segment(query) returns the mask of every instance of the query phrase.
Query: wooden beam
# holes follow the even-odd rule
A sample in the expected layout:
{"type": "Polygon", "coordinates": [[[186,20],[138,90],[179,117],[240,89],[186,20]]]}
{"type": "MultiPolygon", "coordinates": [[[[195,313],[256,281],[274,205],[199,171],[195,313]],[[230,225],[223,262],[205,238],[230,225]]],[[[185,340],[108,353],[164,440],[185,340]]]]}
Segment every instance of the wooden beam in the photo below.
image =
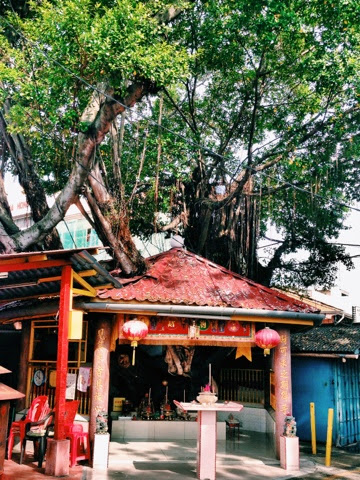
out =
{"type": "Polygon", "coordinates": [[[10,297],[0,301],[0,305],[2,305],[10,302],[30,299],[37,298],[37,299],[41,298],[50,297],[58,297],[59,295],[59,291],[55,291],[57,292],[48,293],[36,294],[27,296],[15,297],[10,297]]]}
{"type": "Polygon", "coordinates": [[[27,258],[27,259],[29,263],[31,262],[46,261],[48,258],[46,254],[41,254],[37,255],[32,255],[28,257],[27,258]]]}
{"type": "MultiPolygon", "coordinates": [[[[40,278],[37,282],[38,284],[42,283],[46,283],[55,281],[59,281],[61,280],[61,276],[55,276],[53,277],[48,277],[40,278]]],[[[88,270],[75,273],[81,277],[85,277],[94,276],[97,274],[96,270],[92,269],[88,270]]]]}
{"type": "Polygon", "coordinates": [[[73,294],[77,294],[82,296],[86,296],[94,298],[96,296],[96,292],[95,290],[95,294],[91,292],[88,290],[83,289],[73,288],[73,294]]]}
{"type": "Polygon", "coordinates": [[[231,315],[231,320],[243,321],[248,322],[254,322],[271,323],[278,324],[299,325],[306,325],[313,326],[314,322],[312,320],[294,319],[274,317],[254,317],[239,315],[231,315]]]}
{"type": "Polygon", "coordinates": [[[47,283],[56,281],[60,281],[61,280],[61,276],[56,276],[54,277],[46,277],[38,279],[37,282],[39,284],[43,283],[47,283]]]}
{"type": "Polygon", "coordinates": [[[97,275],[97,271],[94,269],[88,269],[90,270],[81,271],[76,273],[82,277],[96,276],[97,275]]]}
{"type": "MultiPolygon", "coordinates": [[[[26,263],[26,259],[24,258],[19,259],[17,258],[10,258],[12,259],[0,260],[0,266],[4,265],[21,264],[26,263]]],[[[3,271],[2,269],[1,271],[3,271]]]]}
{"type": "Polygon", "coordinates": [[[73,278],[82,286],[87,290],[95,297],[96,295],[96,290],[85,280],[79,275],[75,272],[73,272],[73,278]]]}
{"type": "Polygon", "coordinates": [[[32,262],[24,263],[17,261],[16,264],[6,264],[6,259],[3,263],[0,259],[0,272],[5,272],[5,271],[9,272],[13,271],[26,270],[41,269],[55,267],[60,267],[64,266],[71,265],[71,260],[48,260],[41,262],[32,262]]]}
{"type": "MultiPolygon", "coordinates": [[[[1,324],[6,325],[14,323],[16,321],[26,321],[24,322],[34,319],[40,319],[42,318],[49,319],[49,321],[53,321],[55,319],[53,318],[56,313],[55,311],[52,313],[43,313],[45,314],[34,313],[27,315],[20,316],[11,318],[11,320],[6,320],[2,322],[1,323],[1,324]]],[[[43,362],[43,360],[40,361],[43,362]]]]}
{"type": "Polygon", "coordinates": [[[93,287],[97,290],[95,291],[102,289],[114,288],[114,285],[110,283],[108,283],[106,284],[97,285],[96,287],[93,287]]]}

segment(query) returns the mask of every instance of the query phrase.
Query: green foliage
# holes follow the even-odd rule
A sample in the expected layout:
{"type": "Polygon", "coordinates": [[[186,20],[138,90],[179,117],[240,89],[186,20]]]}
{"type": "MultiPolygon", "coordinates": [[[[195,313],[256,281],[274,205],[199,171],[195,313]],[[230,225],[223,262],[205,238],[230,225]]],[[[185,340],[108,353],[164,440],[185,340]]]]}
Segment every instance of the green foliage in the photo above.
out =
{"type": "MultiPolygon", "coordinates": [[[[32,155],[47,191],[52,193],[63,187],[76,160],[76,147],[79,133],[88,134],[92,123],[81,122],[80,118],[93,92],[92,85],[106,85],[121,99],[130,83],[147,81],[161,91],[164,99],[162,129],[158,128],[159,102],[153,98],[137,108],[138,116],[128,115],[120,164],[122,185],[113,176],[113,145],[108,137],[96,151],[107,172],[109,190],[119,201],[130,202],[132,232],[144,236],[154,232],[154,214],[161,212],[175,217],[186,209],[192,219],[185,230],[190,248],[198,249],[196,243],[202,232],[202,205],[215,201],[214,186],[223,183],[232,192],[246,170],[253,176],[251,195],[256,198],[260,214],[257,241],[265,236],[270,223],[281,237],[282,254],[272,268],[275,272],[274,281],[295,282],[305,285],[316,282],[331,283],[337,260],[351,266],[342,249],[330,244],[340,233],[347,210],[343,205],[359,199],[359,95],[360,6],[358,0],[261,0],[216,0],[173,3],[184,10],[171,24],[160,23],[157,16],[172,4],[161,0],[56,0],[30,3],[31,11],[21,17],[10,13],[3,23],[0,38],[0,76],[2,101],[11,96],[12,107],[8,116],[10,132],[24,134],[31,148],[32,155]],[[300,266],[290,258],[300,250],[306,251],[306,258],[300,266]],[[139,171],[139,164],[145,149],[145,162],[139,171]],[[158,159],[159,140],[161,144],[160,165],[158,159]],[[158,198],[154,193],[159,182],[158,198]]],[[[235,249],[239,240],[229,219],[236,207],[228,207],[225,220],[221,210],[214,210],[210,224],[209,243],[218,234],[222,236],[220,243],[212,242],[218,257],[229,267],[229,244],[235,249]]],[[[240,191],[234,201],[238,206],[242,199],[240,191]]],[[[244,258],[238,258],[238,271],[244,258]]]]}
{"type": "Polygon", "coordinates": [[[79,119],[93,92],[90,86],[96,86],[101,82],[111,86],[115,92],[124,93],[129,82],[145,79],[159,85],[168,84],[184,75],[186,71],[187,54],[184,49],[166,42],[167,27],[158,23],[153,15],[166,6],[166,2],[138,2],[127,0],[95,2],[90,0],[30,2],[31,14],[22,20],[11,12],[3,21],[4,35],[0,36],[0,49],[2,56],[0,75],[2,101],[11,96],[13,106],[8,116],[10,132],[25,135],[35,158],[39,173],[45,177],[45,185],[50,193],[62,187],[67,179],[73,164],[72,159],[78,132],[86,133],[91,125],[79,119]]]}
{"type": "MultiPolygon", "coordinates": [[[[253,194],[257,194],[261,205],[260,236],[265,235],[269,222],[279,233],[283,253],[276,264],[279,272],[272,280],[307,284],[317,281],[327,285],[333,281],[337,260],[351,267],[349,259],[340,248],[329,243],[339,235],[347,209],[342,205],[359,199],[359,54],[360,36],[358,19],[360,8],[357,1],[338,1],[329,3],[325,1],[292,1],[246,2],[240,1],[199,2],[174,33],[177,39],[192,47],[191,77],[179,95],[182,114],[188,121],[187,127],[179,116],[176,122],[182,122],[186,136],[223,156],[217,157],[204,151],[203,169],[207,184],[229,183],[246,167],[250,168],[254,178],[253,194]],[[288,256],[302,250],[309,252],[303,266],[294,265],[288,256]]],[[[217,251],[224,250],[222,262],[226,265],[228,254],[221,239],[217,251]]],[[[196,234],[192,236],[193,246],[202,230],[195,227],[196,234]]],[[[195,157],[196,149],[189,147],[195,157]]],[[[211,228],[217,228],[214,221],[211,228]]]]}

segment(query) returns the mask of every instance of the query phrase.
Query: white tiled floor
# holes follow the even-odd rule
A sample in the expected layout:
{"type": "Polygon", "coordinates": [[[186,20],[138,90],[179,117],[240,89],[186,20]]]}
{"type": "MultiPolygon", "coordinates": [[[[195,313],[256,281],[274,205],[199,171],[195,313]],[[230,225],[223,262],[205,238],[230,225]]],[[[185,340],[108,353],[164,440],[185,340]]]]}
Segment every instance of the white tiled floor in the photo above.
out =
{"type": "MultiPolygon", "coordinates": [[[[163,480],[169,479],[190,480],[197,478],[196,464],[197,448],[197,440],[180,440],[146,441],[139,439],[128,441],[110,442],[108,470],[96,470],[84,467],[84,475],[82,480],[114,480],[120,479],[163,480]]],[[[280,462],[275,457],[274,451],[268,436],[262,433],[241,431],[240,435],[228,435],[227,440],[217,440],[217,451],[216,476],[217,480],[257,480],[262,479],[281,480],[295,478],[298,474],[289,474],[280,467],[280,462]]]]}
{"type": "MultiPolygon", "coordinates": [[[[186,461],[196,462],[197,446],[196,440],[188,440],[148,441],[133,439],[133,440],[114,442],[110,442],[109,462],[109,466],[124,463],[140,461],[165,461],[169,462],[186,461]]],[[[257,459],[265,458],[272,459],[276,462],[274,451],[271,443],[265,434],[260,434],[256,432],[241,432],[240,435],[234,434],[227,440],[219,440],[217,443],[217,463],[229,463],[251,458],[255,455],[257,459]]]]}

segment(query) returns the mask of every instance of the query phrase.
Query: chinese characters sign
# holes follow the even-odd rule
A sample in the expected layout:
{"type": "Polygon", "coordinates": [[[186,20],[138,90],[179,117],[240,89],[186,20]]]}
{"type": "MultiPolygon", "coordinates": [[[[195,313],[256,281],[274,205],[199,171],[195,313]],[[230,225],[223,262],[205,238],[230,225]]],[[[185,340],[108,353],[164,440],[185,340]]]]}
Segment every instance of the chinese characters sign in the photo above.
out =
{"type": "Polygon", "coordinates": [[[276,380],[277,384],[276,395],[276,410],[282,414],[286,415],[291,412],[292,399],[291,386],[291,371],[290,340],[289,335],[285,331],[280,332],[280,342],[277,348],[276,357],[276,363],[275,367],[276,371],[276,380]]]}

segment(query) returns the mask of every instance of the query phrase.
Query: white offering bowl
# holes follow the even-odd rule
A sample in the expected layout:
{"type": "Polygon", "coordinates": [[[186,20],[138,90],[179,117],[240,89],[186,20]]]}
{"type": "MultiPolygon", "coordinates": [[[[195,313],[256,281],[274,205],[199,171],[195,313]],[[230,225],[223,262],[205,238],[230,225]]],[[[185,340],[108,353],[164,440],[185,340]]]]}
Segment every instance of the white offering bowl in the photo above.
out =
{"type": "Polygon", "coordinates": [[[200,391],[198,397],[197,395],[197,400],[200,404],[205,405],[211,405],[218,401],[217,394],[215,393],[204,391],[201,392],[200,391]]]}

